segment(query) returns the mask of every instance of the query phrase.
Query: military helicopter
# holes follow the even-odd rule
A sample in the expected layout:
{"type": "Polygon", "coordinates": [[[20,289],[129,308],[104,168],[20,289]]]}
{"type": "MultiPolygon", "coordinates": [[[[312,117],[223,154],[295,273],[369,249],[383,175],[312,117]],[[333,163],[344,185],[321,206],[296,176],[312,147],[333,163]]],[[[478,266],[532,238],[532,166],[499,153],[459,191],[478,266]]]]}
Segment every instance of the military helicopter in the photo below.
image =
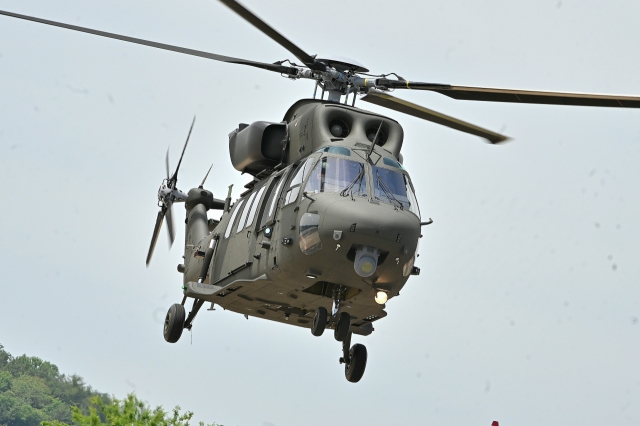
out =
{"type": "Polygon", "coordinates": [[[320,58],[305,52],[235,0],[219,0],[295,56],[301,65],[289,60],[265,63],[229,57],[2,11],[2,15],[205,58],[272,71],[292,80],[307,79],[315,81],[314,98],[299,100],[288,109],[281,122],[258,122],[240,125],[229,134],[229,155],[234,168],[253,177],[234,202],[231,186],[225,199],[217,199],[204,186],[211,168],[200,185],[185,193],[177,188],[178,174],[194,123],[192,123],[175,173],[171,174],[167,154],[166,177],[157,193],[160,207],[146,261],[149,266],[165,216],[171,244],[175,238],[172,210],[173,203],[186,204],[184,262],[177,267],[183,275],[183,299],[169,308],[162,331],[166,342],[176,343],[185,329],[190,330],[201,307],[208,302],[241,314],[309,328],[314,336],[320,336],[327,328],[332,329],[336,340],[342,343],[342,362],[348,382],[358,382],[364,374],[368,352],[362,343],[351,346],[352,334],[367,336],[373,332],[373,323],[386,316],[385,303],[399,294],[411,275],[420,275],[415,263],[422,227],[434,221],[422,221],[414,186],[402,159],[403,129],[396,120],[355,107],[356,98],[481,137],[496,145],[509,139],[505,136],[390,95],[394,89],[428,90],[459,100],[607,107],[640,108],[640,97],[498,89],[408,81],[394,73],[373,75],[365,66],[352,59],[340,57],[320,58]],[[208,211],[221,211],[220,220],[208,219],[208,211]],[[194,299],[188,315],[185,308],[188,299],[194,299]]]}

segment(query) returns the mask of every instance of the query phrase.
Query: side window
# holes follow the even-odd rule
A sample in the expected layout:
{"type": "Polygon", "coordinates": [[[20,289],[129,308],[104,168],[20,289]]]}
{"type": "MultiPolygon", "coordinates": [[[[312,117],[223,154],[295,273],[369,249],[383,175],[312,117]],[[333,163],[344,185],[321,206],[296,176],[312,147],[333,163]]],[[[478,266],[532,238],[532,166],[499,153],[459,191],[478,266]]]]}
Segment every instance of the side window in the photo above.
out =
{"type": "Polygon", "coordinates": [[[242,208],[245,200],[241,200],[241,201],[237,203],[232,213],[229,221],[225,230],[224,239],[229,238],[230,234],[231,234],[231,230],[234,224],[235,219],[238,213],[242,208]]]}
{"type": "Polygon", "coordinates": [[[409,180],[408,176],[404,175],[405,182],[409,203],[409,207],[410,211],[417,215],[420,219],[421,215],[417,201],[417,197],[416,197],[411,183],[409,180]]]}
{"type": "Polygon", "coordinates": [[[262,213],[259,224],[259,229],[262,229],[266,224],[268,220],[272,215],[275,209],[275,205],[277,201],[277,196],[282,186],[284,180],[283,178],[284,174],[279,176],[276,176],[269,186],[270,190],[265,198],[264,205],[265,206],[262,213]]]}
{"type": "Polygon", "coordinates": [[[288,205],[296,200],[299,194],[300,190],[300,186],[306,176],[315,162],[316,158],[309,158],[299,167],[296,173],[290,183],[288,192],[287,192],[284,205],[288,205]]]}
{"type": "Polygon", "coordinates": [[[259,203],[267,185],[263,185],[263,186],[257,193],[255,200],[247,217],[247,221],[246,226],[247,227],[254,223],[256,212],[257,214],[259,203]]]}
{"type": "Polygon", "coordinates": [[[240,232],[244,227],[246,219],[251,207],[254,200],[256,196],[256,192],[252,193],[254,194],[251,194],[247,202],[246,207],[243,211],[240,217],[236,231],[236,232],[240,232]]]}

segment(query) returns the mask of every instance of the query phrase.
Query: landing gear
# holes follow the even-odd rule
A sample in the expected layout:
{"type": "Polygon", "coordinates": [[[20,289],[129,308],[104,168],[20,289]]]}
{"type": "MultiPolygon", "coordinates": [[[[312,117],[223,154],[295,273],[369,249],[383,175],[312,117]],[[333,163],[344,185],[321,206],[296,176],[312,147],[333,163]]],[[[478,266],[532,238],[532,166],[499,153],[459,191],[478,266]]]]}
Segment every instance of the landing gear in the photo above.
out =
{"type": "Polygon", "coordinates": [[[193,321],[200,308],[201,308],[205,301],[200,299],[194,299],[192,308],[188,316],[186,316],[185,311],[184,304],[187,298],[185,297],[182,304],[175,304],[170,307],[165,317],[163,334],[166,341],[170,343],[175,343],[180,339],[183,329],[191,330],[193,321]]]}
{"type": "Polygon", "coordinates": [[[337,341],[344,341],[347,337],[350,327],[351,318],[349,312],[343,312],[339,313],[340,304],[344,299],[346,287],[342,286],[338,286],[334,288],[333,295],[333,309],[331,321],[334,326],[334,336],[337,341]]]}
{"type": "Polygon", "coordinates": [[[321,336],[323,333],[326,327],[328,319],[328,314],[327,310],[323,307],[319,307],[316,311],[311,327],[311,331],[314,336],[321,336]]]}
{"type": "Polygon", "coordinates": [[[337,341],[344,341],[347,337],[350,327],[351,317],[348,312],[343,312],[338,316],[338,320],[334,327],[334,336],[337,341]]]}
{"type": "Polygon", "coordinates": [[[346,337],[349,331],[350,327],[351,318],[349,313],[345,312],[338,313],[340,304],[344,298],[344,294],[347,289],[343,286],[337,286],[333,292],[333,307],[330,319],[326,308],[322,307],[317,308],[311,327],[311,331],[314,336],[321,336],[329,322],[334,327],[334,336],[336,340],[343,341],[346,337]]]}
{"type": "Polygon", "coordinates": [[[183,305],[179,304],[173,304],[169,309],[165,317],[163,334],[166,341],[170,343],[176,343],[180,338],[184,327],[185,319],[185,310],[183,305]]]}
{"type": "Polygon", "coordinates": [[[342,286],[336,286],[333,292],[333,304],[332,313],[330,318],[326,308],[322,307],[317,308],[311,326],[311,331],[314,336],[321,336],[329,322],[334,327],[334,336],[336,340],[342,342],[342,351],[343,355],[339,360],[341,364],[345,364],[345,376],[348,381],[354,383],[360,381],[365,371],[367,360],[367,350],[365,346],[361,344],[355,344],[350,347],[352,334],[350,330],[351,324],[351,315],[347,312],[339,312],[340,304],[344,299],[344,295],[346,291],[346,287],[342,286]]]}
{"type": "Polygon", "coordinates": [[[367,351],[365,346],[361,344],[355,344],[349,349],[351,338],[351,333],[348,333],[347,337],[343,342],[343,357],[340,358],[340,364],[345,363],[345,376],[348,381],[354,383],[358,382],[362,377],[366,368],[367,358],[367,351]]]}

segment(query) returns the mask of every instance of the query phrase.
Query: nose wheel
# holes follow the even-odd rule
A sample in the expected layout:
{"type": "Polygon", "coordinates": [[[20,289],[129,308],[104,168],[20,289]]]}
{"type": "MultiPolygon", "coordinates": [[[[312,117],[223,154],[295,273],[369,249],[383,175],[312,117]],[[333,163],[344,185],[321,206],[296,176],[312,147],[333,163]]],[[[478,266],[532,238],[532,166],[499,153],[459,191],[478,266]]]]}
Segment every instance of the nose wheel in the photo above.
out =
{"type": "Polygon", "coordinates": [[[350,327],[351,317],[348,312],[341,312],[337,317],[338,319],[334,326],[334,336],[336,340],[342,342],[346,339],[349,332],[350,327]]]}
{"type": "Polygon", "coordinates": [[[325,330],[328,320],[328,313],[325,307],[319,307],[316,311],[311,327],[311,331],[314,336],[321,336],[325,330]]]}
{"type": "Polygon", "coordinates": [[[362,377],[366,369],[367,357],[367,350],[365,346],[361,344],[355,344],[349,348],[351,337],[351,333],[348,333],[347,337],[343,342],[343,357],[340,358],[340,363],[345,365],[345,376],[348,381],[354,383],[358,382],[362,377]]]}

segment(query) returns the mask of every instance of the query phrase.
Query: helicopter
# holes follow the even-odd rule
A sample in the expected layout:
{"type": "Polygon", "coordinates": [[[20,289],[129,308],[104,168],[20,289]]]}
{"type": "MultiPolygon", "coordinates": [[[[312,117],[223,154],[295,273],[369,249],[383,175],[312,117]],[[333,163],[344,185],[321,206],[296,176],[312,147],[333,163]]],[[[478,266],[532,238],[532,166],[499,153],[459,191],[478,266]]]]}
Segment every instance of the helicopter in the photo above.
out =
{"type": "Polygon", "coordinates": [[[208,302],[241,314],[309,328],[314,336],[322,335],[326,328],[333,329],[335,339],[342,343],[342,358],[348,382],[359,382],[366,368],[367,350],[362,344],[351,345],[352,334],[370,335],[375,321],[386,317],[385,304],[398,295],[411,276],[421,273],[414,265],[422,228],[432,221],[422,221],[412,180],[402,164],[403,129],[396,120],[354,107],[356,98],[481,137],[494,144],[506,141],[507,137],[392,96],[392,90],[412,89],[432,91],[458,100],[639,108],[640,97],[527,91],[458,86],[408,81],[394,73],[374,75],[364,66],[351,58],[310,56],[236,1],[220,1],[293,54],[301,64],[289,61],[262,63],[207,53],[6,12],[0,14],[148,46],[276,72],[292,80],[307,79],[315,81],[315,97],[294,102],[280,122],[259,122],[239,125],[229,136],[230,159],[235,169],[253,177],[235,202],[230,189],[225,199],[218,199],[201,184],[185,193],[177,188],[178,173],[189,140],[190,130],[175,172],[171,175],[167,160],[167,176],[158,192],[159,211],[147,257],[149,265],[165,216],[171,243],[175,238],[172,203],[185,203],[186,213],[184,262],[177,267],[183,275],[183,301],[170,307],[164,322],[164,339],[175,344],[185,329],[190,330],[201,307],[208,302]],[[207,219],[207,211],[222,211],[220,220],[207,219]],[[194,299],[188,316],[185,307],[189,299],[194,299]]]}

